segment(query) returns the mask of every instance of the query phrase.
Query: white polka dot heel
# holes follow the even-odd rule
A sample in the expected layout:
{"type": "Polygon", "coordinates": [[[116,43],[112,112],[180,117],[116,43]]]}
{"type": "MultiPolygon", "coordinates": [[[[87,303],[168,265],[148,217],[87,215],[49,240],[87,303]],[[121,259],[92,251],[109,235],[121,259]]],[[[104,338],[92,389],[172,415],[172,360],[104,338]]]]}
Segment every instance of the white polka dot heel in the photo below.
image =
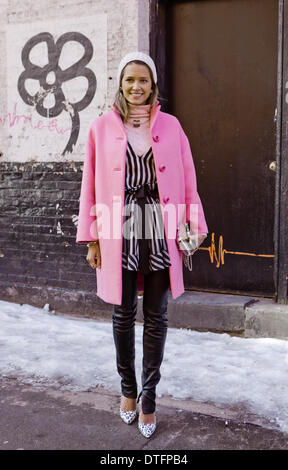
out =
{"type": "Polygon", "coordinates": [[[135,420],[137,413],[137,411],[122,411],[120,407],[120,416],[125,423],[128,424],[132,424],[135,420]]]}
{"type": "Polygon", "coordinates": [[[156,417],[155,419],[155,423],[148,423],[146,424],[141,422],[139,418],[138,421],[138,428],[142,435],[147,438],[150,438],[151,436],[154,432],[156,428],[156,417]]]}

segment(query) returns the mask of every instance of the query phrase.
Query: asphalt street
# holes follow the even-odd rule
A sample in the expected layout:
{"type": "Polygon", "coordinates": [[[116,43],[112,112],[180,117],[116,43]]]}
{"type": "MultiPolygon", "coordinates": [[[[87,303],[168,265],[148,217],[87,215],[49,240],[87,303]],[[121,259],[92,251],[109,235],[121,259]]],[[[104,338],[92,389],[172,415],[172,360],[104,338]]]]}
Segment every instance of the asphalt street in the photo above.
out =
{"type": "Polygon", "coordinates": [[[0,380],[0,450],[98,450],[106,460],[110,450],[127,451],[142,451],[149,454],[156,450],[166,452],[180,450],[192,452],[198,450],[288,450],[288,435],[282,432],[262,417],[249,414],[248,410],[220,408],[210,404],[203,404],[187,400],[175,400],[170,397],[157,397],[157,429],[150,439],[144,438],[139,432],[136,421],[128,426],[120,419],[119,412],[120,395],[104,389],[99,388],[85,392],[62,390],[38,383],[25,383],[17,377],[6,377],[2,376],[0,380]]]}

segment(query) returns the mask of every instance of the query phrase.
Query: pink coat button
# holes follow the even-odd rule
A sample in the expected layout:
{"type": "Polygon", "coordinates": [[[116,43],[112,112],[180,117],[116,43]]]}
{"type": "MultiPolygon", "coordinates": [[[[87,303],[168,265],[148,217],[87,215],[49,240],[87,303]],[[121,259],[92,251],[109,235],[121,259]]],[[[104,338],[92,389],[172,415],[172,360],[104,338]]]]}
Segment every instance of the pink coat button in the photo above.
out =
{"type": "Polygon", "coordinates": [[[165,165],[161,165],[159,168],[160,173],[161,172],[165,171],[166,168],[165,165]]]}
{"type": "Polygon", "coordinates": [[[159,140],[159,136],[157,135],[155,136],[153,136],[153,140],[156,142],[160,141],[159,140]]]}
{"type": "Polygon", "coordinates": [[[164,204],[168,203],[169,199],[169,197],[164,197],[163,200],[164,204]]]}

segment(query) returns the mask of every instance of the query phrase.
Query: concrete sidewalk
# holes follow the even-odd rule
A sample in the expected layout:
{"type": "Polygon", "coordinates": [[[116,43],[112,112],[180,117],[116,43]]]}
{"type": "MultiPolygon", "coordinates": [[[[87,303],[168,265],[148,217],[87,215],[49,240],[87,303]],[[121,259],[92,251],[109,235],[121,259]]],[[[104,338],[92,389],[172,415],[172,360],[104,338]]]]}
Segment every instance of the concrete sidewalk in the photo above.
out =
{"type": "Polygon", "coordinates": [[[288,305],[278,304],[271,298],[202,292],[198,291],[187,291],[175,300],[170,300],[168,309],[169,317],[173,323],[173,327],[180,327],[190,328],[203,331],[225,332],[251,338],[264,337],[288,339],[288,305]]]}
{"type": "MultiPolygon", "coordinates": [[[[220,333],[225,332],[230,334],[248,338],[255,338],[266,337],[284,339],[288,339],[288,305],[277,304],[273,298],[247,296],[232,294],[227,294],[198,291],[186,291],[175,300],[169,293],[168,311],[169,327],[178,328],[189,328],[193,330],[215,332],[220,333]]],[[[113,313],[113,305],[106,303],[96,296],[94,292],[86,292],[82,291],[70,293],[64,292],[57,292],[53,289],[48,291],[45,303],[49,303],[50,309],[64,313],[80,315],[110,321],[113,313]]],[[[143,297],[139,295],[136,321],[143,322],[143,297]]]]}
{"type": "MultiPolygon", "coordinates": [[[[257,297],[246,295],[229,294],[200,291],[185,291],[179,298],[175,299],[169,294],[168,310],[169,326],[174,327],[189,328],[200,331],[224,332],[243,337],[270,337],[282,339],[288,339],[288,305],[276,303],[274,299],[266,297],[257,297]]],[[[20,303],[26,303],[41,308],[48,303],[49,309],[64,314],[72,314],[101,319],[110,321],[113,313],[113,305],[106,303],[97,296],[95,290],[89,291],[67,290],[60,288],[45,286],[23,285],[5,281],[0,281],[0,296],[2,300],[20,303]]],[[[142,323],[143,318],[142,311],[142,296],[138,300],[138,311],[136,319],[142,323]]]]}
{"type": "Polygon", "coordinates": [[[249,414],[247,410],[220,408],[210,404],[202,404],[189,400],[176,400],[169,397],[157,397],[157,429],[150,439],[144,438],[139,432],[136,421],[131,425],[126,425],[120,418],[118,414],[120,395],[100,388],[86,392],[61,391],[48,386],[23,383],[17,377],[9,378],[1,376],[0,381],[0,450],[101,450],[106,457],[109,450],[126,450],[129,456],[129,450],[140,450],[146,453],[155,450],[169,451],[178,450],[273,450],[288,449],[288,435],[279,431],[263,418],[249,414]]]}

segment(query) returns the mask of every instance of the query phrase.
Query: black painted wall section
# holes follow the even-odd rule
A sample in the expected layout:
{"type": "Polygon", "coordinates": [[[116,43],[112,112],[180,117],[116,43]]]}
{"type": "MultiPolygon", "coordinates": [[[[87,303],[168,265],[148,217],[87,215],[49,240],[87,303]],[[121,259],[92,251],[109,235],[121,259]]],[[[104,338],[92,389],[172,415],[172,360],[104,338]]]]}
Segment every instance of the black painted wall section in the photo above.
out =
{"type": "Polygon", "coordinates": [[[96,305],[104,309],[108,308],[96,296],[96,276],[85,260],[87,248],[75,243],[83,162],[63,163],[52,162],[46,163],[10,163],[2,162],[0,166],[0,215],[0,299],[43,307],[48,302],[51,308],[64,312],[93,314],[96,305]]]}

